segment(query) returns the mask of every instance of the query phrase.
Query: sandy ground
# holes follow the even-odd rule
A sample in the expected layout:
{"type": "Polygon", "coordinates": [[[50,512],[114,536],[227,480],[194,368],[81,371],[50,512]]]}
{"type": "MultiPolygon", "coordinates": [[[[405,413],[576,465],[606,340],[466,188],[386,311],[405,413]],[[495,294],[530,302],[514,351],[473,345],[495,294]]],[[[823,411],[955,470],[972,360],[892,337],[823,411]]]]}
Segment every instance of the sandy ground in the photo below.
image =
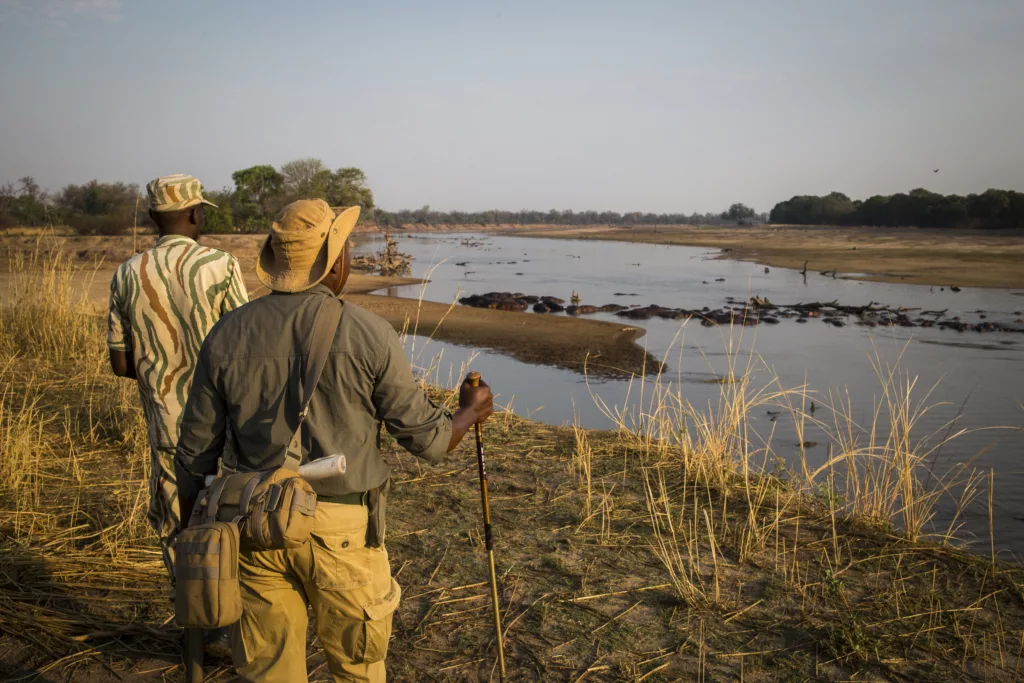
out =
{"type": "Polygon", "coordinates": [[[551,226],[536,228],[527,227],[506,231],[509,235],[571,239],[594,239],[694,246],[722,249],[719,258],[751,261],[767,265],[801,270],[805,263],[809,274],[837,270],[839,277],[911,284],[1008,288],[1024,288],[1024,234],[1017,232],[931,230],[907,228],[893,229],[778,226],[730,227],[667,226],[663,227],[572,227],[551,226]]]}
{"type": "MultiPolygon", "coordinates": [[[[566,317],[540,316],[448,305],[369,293],[393,287],[422,282],[416,278],[383,277],[353,272],[345,290],[345,299],[385,318],[398,332],[406,329],[445,342],[496,350],[523,361],[582,371],[585,364],[590,373],[605,376],[621,376],[658,369],[657,361],[634,341],[644,333],[642,329],[607,322],[566,317]]],[[[11,257],[17,253],[30,254],[38,245],[44,249],[61,248],[82,268],[83,296],[100,308],[107,306],[110,280],[116,267],[139,249],[152,246],[153,237],[140,238],[134,246],[131,237],[87,237],[65,236],[42,238],[27,236],[0,237],[0,301],[7,299],[11,291],[11,257]]],[[[264,238],[259,235],[212,236],[201,237],[202,244],[229,251],[240,259],[250,296],[257,297],[268,293],[255,276],[255,259],[264,238]]]]}

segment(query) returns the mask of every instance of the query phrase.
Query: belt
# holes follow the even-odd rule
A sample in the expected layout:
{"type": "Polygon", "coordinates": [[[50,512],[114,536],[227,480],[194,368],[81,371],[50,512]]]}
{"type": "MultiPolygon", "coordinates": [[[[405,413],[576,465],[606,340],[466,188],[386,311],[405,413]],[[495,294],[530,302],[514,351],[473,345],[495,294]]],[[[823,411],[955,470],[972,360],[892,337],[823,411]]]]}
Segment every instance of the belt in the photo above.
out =
{"type": "Polygon", "coordinates": [[[356,492],[348,494],[330,496],[326,495],[317,495],[317,501],[320,502],[334,504],[360,505],[363,506],[367,505],[368,499],[368,492],[356,492]]]}

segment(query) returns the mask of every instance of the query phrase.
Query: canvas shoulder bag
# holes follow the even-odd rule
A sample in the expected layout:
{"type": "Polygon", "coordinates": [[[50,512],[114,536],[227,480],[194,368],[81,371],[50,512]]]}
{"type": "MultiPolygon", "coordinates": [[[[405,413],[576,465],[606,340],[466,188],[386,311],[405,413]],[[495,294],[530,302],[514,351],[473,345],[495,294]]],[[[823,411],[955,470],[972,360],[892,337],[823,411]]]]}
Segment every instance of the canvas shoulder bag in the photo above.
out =
{"type": "Polygon", "coordinates": [[[258,550],[271,550],[297,547],[307,542],[312,528],[316,506],[316,494],[309,483],[298,475],[302,457],[302,430],[314,392],[327,362],[343,310],[342,302],[329,295],[320,303],[306,356],[301,388],[301,407],[296,428],[287,446],[283,466],[267,471],[239,472],[219,476],[201,493],[193,513],[193,520],[211,519],[222,522],[231,521],[238,523],[243,542],[258,550]]]}
{"type": "Polygon", "coordinates": [[[231,625],[241,619],[242,607],[239,578],[239,529],[236,522],[203,521],[204,523],[190,525],[179,534],[175,543],[175,621],[180,627],[213,629],[231,625]]]}

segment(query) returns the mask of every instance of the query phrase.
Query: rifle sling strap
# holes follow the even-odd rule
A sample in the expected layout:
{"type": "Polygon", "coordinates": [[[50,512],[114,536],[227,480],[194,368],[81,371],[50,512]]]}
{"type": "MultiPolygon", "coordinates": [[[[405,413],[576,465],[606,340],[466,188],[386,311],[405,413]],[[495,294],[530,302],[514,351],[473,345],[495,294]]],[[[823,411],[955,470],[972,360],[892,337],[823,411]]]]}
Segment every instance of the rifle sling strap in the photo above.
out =
{"type": "Polygon", "coordinates": [[[302,396],[301,407],[296,428],[287,448],[284,467],[293,470],[298,470],[302,456],[302,425],[308,413],[312,397],[324,369],[332,348],[334,339],[342,317],[343,303],[334,296],[324,296],[318,308],[315,319],[308,349],[305,355],[304,372],[301,385],[302,396]]]}

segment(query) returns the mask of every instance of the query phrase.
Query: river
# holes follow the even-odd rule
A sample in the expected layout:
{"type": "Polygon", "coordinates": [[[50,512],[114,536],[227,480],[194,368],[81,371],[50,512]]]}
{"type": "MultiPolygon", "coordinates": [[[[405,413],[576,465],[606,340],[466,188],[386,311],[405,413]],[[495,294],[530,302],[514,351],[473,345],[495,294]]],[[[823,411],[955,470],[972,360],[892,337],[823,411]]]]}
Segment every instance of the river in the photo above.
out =
{"type": "MultiPolygon", "coordinates": [[[[752,388],[765,387],[776,377],[786,389],[807,385],[819,419],[830,421],[828,406],[849,399],[852,419],[866,430],[873,422],[887,434],[887,420],[873,420],[874,411],[884,398],[876,367],[897,366],[904,377],[915,381],[911,396],[921,412],[911,434],[926,447],[940,443],[946,434],[967,430],[929,456],[937,476],[964,461],[981,472],[995,471],[993,523],[997,547],[1019,554],[1024,545],[1024,334],[961,332],[931,328],[830,326],[817,319],[752,327],[706,326],[659,318],[636,321],[601,312],[591,317],[647,330],[638,342],[667,364],[663,375],[692,405],[716,407],[730,367],[750,375],[752,388]]],[[[463,295],[500,291],[556,296],[567,301],[575,290],[584,304],[658,305],[676,308],[723,308],[730,296],[740,303],[756,295],[779,304],[835,300],[848,305],[878,304],[947,311],[970,323],[983,319],[1013,324],[1024,310],[1024,291],[965,288],[958,292],[946,288],[851,280],[760,265],[716,258],[714,249],[588,240],[561,240],[476,234],[400,234],[399,249],[413,256],[413,276],[430,278],[427,285],[395,288],[388,294],[449,303],[463,295]]],[[[414,363],[447,383],[471,357],[502,403],[513,400],[516,413],[558,425],[577,421],[585,427],[608,428],[614,426],[593,398],[636,415],[639,411],[640,382],[589,378],[565,369],[526,364],[492,352],[417,338],[407,342],[414,363]]],[[[812,466],[826,460],[825,436],[811,424],[803,439],[819,444],[800,449],[789,414],[762,407],[752,413],[751,422],[758,434],[772,434],[772,452],[788,459],[803,450],[812,466]]],[[[979,551],[988,551],[987,485],[964,517],[964,535],[976,538],[979,551]]],[[[934,526],[944,531],[955,507],[948,499],[939,504],[934,526]]],[[[378,250],[383,240],[363,237],[358,251],[378,250]]]]}

